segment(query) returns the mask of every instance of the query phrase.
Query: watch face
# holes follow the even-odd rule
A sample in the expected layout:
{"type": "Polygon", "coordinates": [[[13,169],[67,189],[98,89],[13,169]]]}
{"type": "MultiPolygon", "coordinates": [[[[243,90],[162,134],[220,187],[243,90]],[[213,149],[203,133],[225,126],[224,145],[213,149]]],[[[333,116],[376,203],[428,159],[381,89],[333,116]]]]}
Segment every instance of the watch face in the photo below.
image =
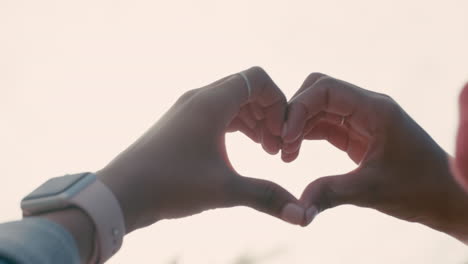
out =
{"type": "Polygon", "coordinates": [[[54,196],[62,193],[72,186],[77,182],[86,176],[89,173],[84,173],[80,174],[68,175],[65,176],[53,178],[49,180],[43,184],[23,199],[23,201],[38,199],[46,197],[54,196]]]}

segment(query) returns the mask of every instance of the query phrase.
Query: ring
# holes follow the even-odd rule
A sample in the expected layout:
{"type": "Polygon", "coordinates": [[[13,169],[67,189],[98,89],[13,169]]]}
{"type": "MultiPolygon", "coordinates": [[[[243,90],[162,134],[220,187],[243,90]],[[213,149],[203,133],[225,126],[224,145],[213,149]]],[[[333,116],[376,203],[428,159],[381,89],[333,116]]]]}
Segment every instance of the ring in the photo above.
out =
{"type": "Polygon", "coordinates": [[[251,92],[251,87],[249,79],[247,77],[244,72],[240,72],[239,75],[241,75],[245,82],[248,90],[248,97],[250,98],[252,91],[251,92]]]}
{"type": "Polygon", "coordinates": [[[343,126],[345,122],[346,117],[344,116],[342,116],[341,124],[339,125],[343,126]]]}

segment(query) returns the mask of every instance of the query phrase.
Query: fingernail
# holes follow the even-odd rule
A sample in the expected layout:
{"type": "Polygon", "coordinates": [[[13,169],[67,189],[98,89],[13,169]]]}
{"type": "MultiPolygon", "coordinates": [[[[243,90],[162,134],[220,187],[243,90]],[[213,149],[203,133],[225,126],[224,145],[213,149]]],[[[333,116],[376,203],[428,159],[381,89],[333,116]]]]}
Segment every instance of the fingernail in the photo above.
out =
{"type": "Polygon", "coordinates": [[[290,152],[289,151],[289,147],[290,145],[286,143],[287,144],[283,144],[282,149],[285,153],[289,154],[290,152]]]}
{"type": "Polygon", "coordinates": [[[301,224],[304,218],[304,208],[301,207],[293,203],[288,203],[283,209],[281,213],[281,219],[292,224],[299,225],[301,224]]]}
{"type": "Polygon", "coordinates": [[[306,222],[305,224],[306,226],[310,224],[316,216],[318,213],[318,209],[314,206],[312,206],[306,210],[305,215],[306,222]]]}
{"type": "Polygon", "coordinates": [[[278,153],[281,149],[282,145],[281,147],[281,142],[277,141],[274,145],[273,149],[272,150],[272,155],[274,155],[278,154],[278,153]]]}
{"type": "Polygon", "coordinates": [[[282,131],[282,137],[284,140],[285,135],[286,137],[287,129],[287,124],[286,122],[283,126],[282,131]]]}

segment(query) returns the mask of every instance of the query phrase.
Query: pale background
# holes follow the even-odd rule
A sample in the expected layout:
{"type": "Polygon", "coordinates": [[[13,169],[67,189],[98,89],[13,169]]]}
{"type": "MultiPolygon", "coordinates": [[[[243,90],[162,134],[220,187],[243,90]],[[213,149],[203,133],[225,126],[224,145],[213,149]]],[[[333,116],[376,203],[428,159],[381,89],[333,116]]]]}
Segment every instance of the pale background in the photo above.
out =
{"type": "MultiPolygon", "coordinates": [[[[202,86],[224,76],[254,65],[263,66],[289,98],[309,72],[320,71],[370,89],[392,95],[448,152],[453,153],[457,111],[457,96],[463,83],[468,80],[468,1],[374,1],[247,1],[139,1],[132,0],[40,1],[0,0],[0,169],[1,173],[0,222],[20,218],[18,206],[21,197],[50,177],[67,173],[97,170],[144,132],[186,90],[202,86]]],[[[368,209],[344,206],[323,213],[307,228],[294,227],[247,208],[216,210],[185,219],[161,222],[126,237],[124,247],[109,263],[251,263],[244,259],[249,256],[259,263],[466,263],[468,252],[463,245],[452,238],[419,225],[403,222],[368,209]]],[[[345,172],[355,167],[343,154],[322,142],[307,142],[298,160],[291,164],[283,164],[277,156],[269,156],[242,135],[234,134],[228,137],[228,149],[231,160],[239,172],[251,176],[272,179],[299,196],[306,184],[320,176],[345,172]]]]}

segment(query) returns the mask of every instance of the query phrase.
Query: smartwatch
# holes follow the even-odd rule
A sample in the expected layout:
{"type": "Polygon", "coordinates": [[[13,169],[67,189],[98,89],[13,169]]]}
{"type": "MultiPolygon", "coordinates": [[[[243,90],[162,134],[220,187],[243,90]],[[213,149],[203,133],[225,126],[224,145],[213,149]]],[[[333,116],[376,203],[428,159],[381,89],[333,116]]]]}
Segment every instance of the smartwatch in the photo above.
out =
{"type": "Polygon", "coordinates": [[[106,185],[99,181],[94,173],[87,172],[77,174],[67,175],[50,179],[24,198],[21,202],[21,208],[25,217],[38,215],[48,212],[60,210],[70,207],[77,207],[84,211],[93,221],[95,228],[95,247],[93,253],[92,259],[94,263],[103,263],[118,251],[122,244],[123,238],[125,234],[125,226],[123,214],[120,206],[116,198],[110,189],[106,185]]]}

